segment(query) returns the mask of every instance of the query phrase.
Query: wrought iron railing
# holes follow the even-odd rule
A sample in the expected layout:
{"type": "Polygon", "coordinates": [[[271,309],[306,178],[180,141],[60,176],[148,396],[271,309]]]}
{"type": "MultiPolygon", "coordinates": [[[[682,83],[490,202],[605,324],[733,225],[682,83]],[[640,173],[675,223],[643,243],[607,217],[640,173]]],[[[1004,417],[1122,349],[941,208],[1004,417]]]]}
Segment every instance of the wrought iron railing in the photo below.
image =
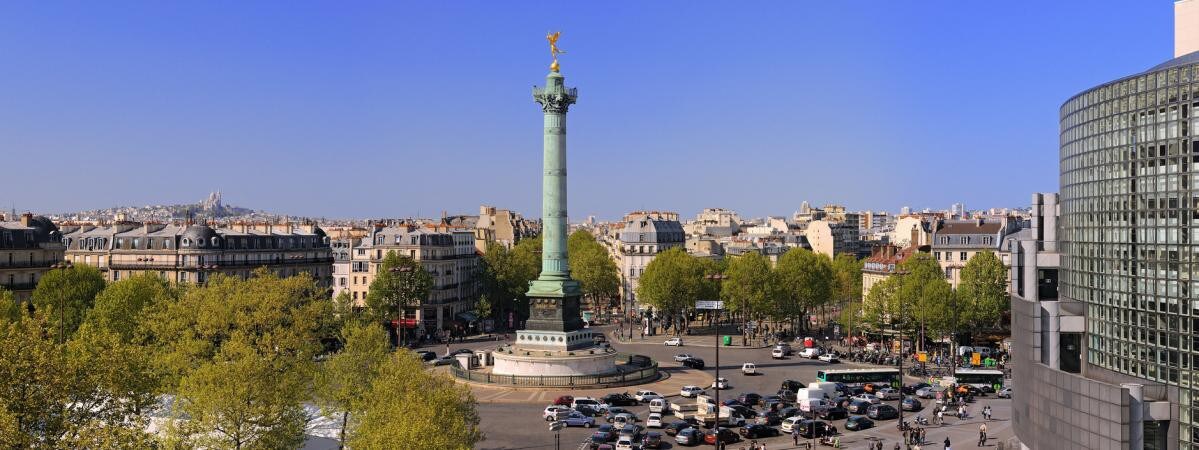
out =
{"type": "Polygon", "coordinates": [[[576,375],[562,376],[540,375],[502,375],[464,369],[455,361],[450,368],[452,375],[461,379],[474,382],[507,386],[530,387],[580,387],[637,384],[657,380],[659,369],[657,362],[653,362],[645,366],[639,366],[631,363],[638,360],[640,355],[618,354],[618,359],[624,359],[626,363],[622,367],[626,369],[618,372],[596,375],[576,375]]]}

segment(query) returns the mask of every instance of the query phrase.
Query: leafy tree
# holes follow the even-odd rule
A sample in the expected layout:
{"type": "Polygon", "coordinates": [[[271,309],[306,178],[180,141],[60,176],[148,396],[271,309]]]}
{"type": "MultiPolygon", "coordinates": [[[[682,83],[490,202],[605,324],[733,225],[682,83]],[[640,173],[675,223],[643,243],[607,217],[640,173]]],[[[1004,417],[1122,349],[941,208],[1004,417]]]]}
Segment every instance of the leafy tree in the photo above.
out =
{"type": "Polygon", "coordinates": [[[375,378],[371,381],[364,412],[352,427],[348,446],[357,449],[429,448],[467,450],[473,447],[484,438],[478,427],[479,421],[475,400],[469,388],[456,383],[445,375],[424,370],[423,365],[409,351],[400,351],[388,358],[375,378]]]}
{"type": "Polygon", "coordinates": [[[60,326],[67,339],[78,328],[93,305],[97,294],[105,288],[105,281],[99,270],[88,265],[73,265],[68,268],[48,271],[41,279],[32,294],[32,303],[37,310],[56,321],[61,321],[60,326]]]}
{"type": "Polygon", "coordinates": [[[175,420],[167,430],[177,446],[218,449],[269,448],[300,448],[304,439],[304,431],[308,418],[302,403],[307,396],[308,374],[302,367],[307,365],[293,356],[264,351],[245,332],[238,332],[222,344],[214,359],[203,364],[181,380],[175,407],[175,420]]]}
{"type": "Polygon", "coordinates": [[[831,267],[834,278],[832,298],[840,303],[862,299],[862,274],[863,262],[850,254],[843,253],[837,255],[832,262],[831,267]]]}
{"type": "MultiPolygon", "coordinates": [[[[682,248],[675,247],[657,254],[645,268],[640,277],[636,293],[639,300],[655,307],[660,313],[678,318],[681,324],[687,322],[681,318],[685,312],[693,308],[696,300],[716,298],[714,290],[705,285],[704,274],[705,265],[686,253],[682,248]]],[[[676,335],[682,327],[674,327],[676,335]]]]}
{"type": "Polygon", "coordinates": [[[619,275],[619,270],[605,248],[595,240],[594,236],[585,230],[579,230],[571,234],[568,241],[568,254],[572,277],[580,283],[584,297],[598,303],[601,300],[610,300],[618,295],[620,282],[619,275]]]}
{"type": "Polygon", "coordinates": [[[769,260],[758,252],[750,252],[734,258],[729,262],[722,285],[721,295],[727,309],[740,314],[743,320],[760,319],[776,311],[779,294],[778,284],[769,260]]]}
{"type": "Polygon", "coordinates": [[[12,293],[0,286],[0,325],[9,322],[14,322],[20,320],[23,315],[20,302],[16,301],[12,293]]]}
{"type": "Polygon", "coordinates": [[[479,297],[474,306],[474,311],[479,319],[490,318],[493,312],[493,307],[488,295],[484,294],[479,297]]]}
{"type": "Polygon", "coordinates": [[[957,293],[959,299],[966,303],[959,308],[964,314],[963,320],[971,329],[990,329],[998,327],[1000,319],[1009,306],[1008,302],[1007,285],[1008,270],[993,252],[988,251],[979,253],[971,257],[962,270],[957,293]]]}
{"type": "Polygon", "coordinates": [[[899,308],[897,293],[900,282],[899,276],[892,275],[874,284],[861,304],[863,322],[874,330],[879,331],[886,329],[891,322],[891,317],[899,308]]]}
{"type": "Polygon", "coordinates": [[[315,396],[325,415],[333,416],[340,415],[339,448],[344,448],[351,416],[357,417],[364,409],[370,381],[375,378],[388,357],[389,346],[386,335],[381,328],[372,324],[348,323],[341,333],[344,345],[341,351],[326,360],[317,375],[315,385],[315,396]]]}
{"type": "Polygon", "coordinates": [[[367,309],[371,318],[378,322],[402,318],[400,311],[416,307],[427,298],[433,284],[432,276],[417,261],[390,250],[379,266],[374,279],[370,285],[366,300],[367,309]]]}
{"type": "MultiPolygon", "coordinates": [[[[833,293],[835,280],[833,269],[826,256],[801,248],[791,248],[779,258],[775,271],[780,290],[780,301],[777,310],[780,316],[792,319],[792,327],[795,328],[794,319],[803,319],[815,308],[825,304],[833,293]]],[[[803,325],[806,329],[808,321],[804,320],[803,325]]]]}
{"type": "Polygon", "coordinates": [[[94,306],[85,320],[99,328],[117,333],[123,342],[130,342],[143,319],[142,315],[155,302],[172,296],[173,292],[167,281],[152,273],[148,272],[109,284],[96,297],[94,306]]]}
{"type": "Polygon", "coordinates": [[[928,328],[938,332],[946,332],[953,313],[951,303],[953,292],[951,287],[944,277],[944,273],[937,262],[928,252],[916,252],[898,266],[899,276],[898,288],[895,293],[897,300],[897,309],[894,313],[898,318],[898,325],[908,330],[909,337],[919,335],[921,344],[928,328]]]}

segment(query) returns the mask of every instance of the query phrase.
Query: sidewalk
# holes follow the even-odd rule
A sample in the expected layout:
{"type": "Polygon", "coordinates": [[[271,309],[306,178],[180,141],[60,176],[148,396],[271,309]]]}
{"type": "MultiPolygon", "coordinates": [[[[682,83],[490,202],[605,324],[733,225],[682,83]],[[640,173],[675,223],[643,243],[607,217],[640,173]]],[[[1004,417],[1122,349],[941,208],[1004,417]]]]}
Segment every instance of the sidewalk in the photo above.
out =
{"type": "MultiPolygon", "coordinates": [[[[676,337],[673,335],[659,335],[639,337],[635,333],[631,339],[626,339],[621,336],[619,330],[614,330],[608,333],[613,342],[627,344],[651,344],[662,345],[666,340],[676,337]]],[[[717,336],[713,335],[682,335],[678,337],[683,340],[683,347],[701,347],[712,348],[716,346],[717,336]]],[[[769,348],[774,344],[762,344],[762,340],[747,340],[747,345],[741,345],[741,340],[740,336],[733,336],[732,345],[720,346],[724,348],[753,349],[769,348]]]]}

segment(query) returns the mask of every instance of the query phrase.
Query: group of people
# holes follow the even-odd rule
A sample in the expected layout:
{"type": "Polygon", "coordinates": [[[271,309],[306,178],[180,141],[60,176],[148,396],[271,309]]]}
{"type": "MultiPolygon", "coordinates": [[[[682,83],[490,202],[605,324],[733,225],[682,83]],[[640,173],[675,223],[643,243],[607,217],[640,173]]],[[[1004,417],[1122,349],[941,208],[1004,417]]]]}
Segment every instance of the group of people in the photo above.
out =
{"type": "Polygon", "coordinates": [[[922,427],[912,427],[903,431],[904,439],[908,445],[917,445],[923,443],[926,435],[926,430],[922,427]]]}

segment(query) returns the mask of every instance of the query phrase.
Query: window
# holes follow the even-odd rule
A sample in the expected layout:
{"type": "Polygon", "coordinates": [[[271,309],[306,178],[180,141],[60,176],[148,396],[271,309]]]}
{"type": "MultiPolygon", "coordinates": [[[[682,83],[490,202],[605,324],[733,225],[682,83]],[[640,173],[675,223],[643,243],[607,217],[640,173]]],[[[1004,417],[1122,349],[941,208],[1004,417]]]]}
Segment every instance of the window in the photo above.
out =
{"type": "Polygon", "coordinates": [[[941,252],[934,252],[934,259],[938,261],[940,261],[942,257],[941,254],[941,252]]]}
{"type": "Polygon", "coordinates": [[[116,249],[122,249],[124,245],[124,239],[122,238],[118,238],[116,241],[116,249]]]}
{"type": "Polygon", "coordinates": [[[993,240],[993,237],[989,236],[984,236],[982,239],[982,243],[985,245],[991,245],[993,240]]]}
{"type": "Polygon", "coordinates": [[[948,279],[952,279],[952,273],[953,269],[951,268],[945,268],[945,277],[948,279]]]}
{"type": "Polygon", "coordinates": [[[120,281],[120,271],[118,270],[114,270],[113,273],[113,281],[120,281]]]}
{"type": "Polygon", "coordinates": [[[967,236],[963,236],[961,237],[960,238],[960,244],[968,244],[969,242],[969,237],[967,236]]]}
{"type": "Polygon", "coordinates": [[[968,253],[966,252],[961,252],[960,255],[960,260],[964,262],[968,260],[968,253]]]}
{"type": "Polygon", "coordinates": [[[946,236],[942,236],[944,237],[940,237],[938,240],[940,244],[949,244],[950,238],[946,236]]]}
{"type": "Polygon", "coordinates": [[[634,268],[630,268],[629,271],[629,275],[630,277],[635,276],[635,273],[636,269],[634,268]]]}

